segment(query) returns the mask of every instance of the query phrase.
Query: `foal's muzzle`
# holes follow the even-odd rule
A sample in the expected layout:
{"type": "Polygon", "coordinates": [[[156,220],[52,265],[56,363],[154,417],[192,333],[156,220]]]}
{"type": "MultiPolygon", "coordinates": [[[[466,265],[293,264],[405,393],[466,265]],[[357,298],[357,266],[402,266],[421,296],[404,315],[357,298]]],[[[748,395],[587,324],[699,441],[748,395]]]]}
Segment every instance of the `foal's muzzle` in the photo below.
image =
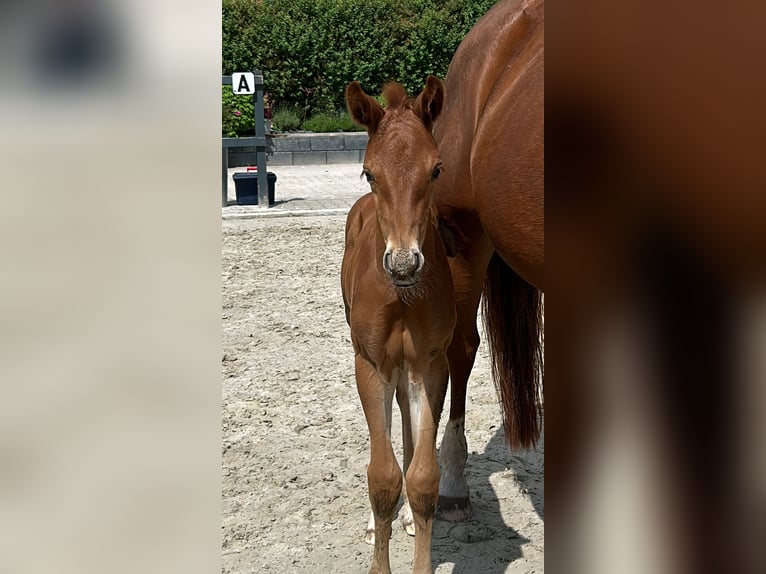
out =
{"type": "Polygon", "coordinates": [[[424,264],[424,259],[421,252],[416,249],[395,249],[386,251],[383,258],[383,267],[390,277],[394,285],[398,287],[409,287],[415,285],[417,282],[424,264]]]}

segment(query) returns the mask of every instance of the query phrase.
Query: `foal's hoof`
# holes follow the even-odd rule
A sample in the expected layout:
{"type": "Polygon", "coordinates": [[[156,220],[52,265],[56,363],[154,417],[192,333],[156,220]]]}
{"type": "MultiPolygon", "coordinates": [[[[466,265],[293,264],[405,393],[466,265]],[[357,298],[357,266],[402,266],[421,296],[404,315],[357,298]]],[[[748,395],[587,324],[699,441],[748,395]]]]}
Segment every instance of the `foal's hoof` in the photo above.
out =
{"type": "Polygon", "coordinates": [[[400,516],[401,524],[406,533],[410,536],[415,536],[415,525],[412,510],[407,500],[406,499],[400,512],[400,516]]]}
{"type": "Polygon", "coordinates": [[[414,520],[411,514],[406,516],[406,514],[401,517],[401,523],[406,533],[410,536],[415,536],[416,531],[415,530],[415,525],[414,520]]]}
{"type": "Polygon", "coordinates": [[[450,522],[462,522],[467,520],[473,515],[470,497],[453,498],[451,497],[440,496],[438,501],[437,514],[437,518],[450,522]]]}

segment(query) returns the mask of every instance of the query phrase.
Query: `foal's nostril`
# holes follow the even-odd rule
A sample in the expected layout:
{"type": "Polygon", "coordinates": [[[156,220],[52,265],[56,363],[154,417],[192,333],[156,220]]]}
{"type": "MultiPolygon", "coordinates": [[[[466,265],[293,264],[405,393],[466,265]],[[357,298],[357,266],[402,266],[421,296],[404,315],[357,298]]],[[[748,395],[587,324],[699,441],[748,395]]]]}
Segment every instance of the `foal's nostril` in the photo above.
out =
{"type": "Polygon", "coordinates": [[[390,273],[392,272],[391,259],[391,253],[390,251],[386,251],[384,255],[383,264],[385,270],[390,273]]]}
{"type": "Polygon", "coordinates": [[[426,263],[426,259],[420,251],[415,251],[415,270],[418,274],[422,271],[423,267],[426,263]]]}

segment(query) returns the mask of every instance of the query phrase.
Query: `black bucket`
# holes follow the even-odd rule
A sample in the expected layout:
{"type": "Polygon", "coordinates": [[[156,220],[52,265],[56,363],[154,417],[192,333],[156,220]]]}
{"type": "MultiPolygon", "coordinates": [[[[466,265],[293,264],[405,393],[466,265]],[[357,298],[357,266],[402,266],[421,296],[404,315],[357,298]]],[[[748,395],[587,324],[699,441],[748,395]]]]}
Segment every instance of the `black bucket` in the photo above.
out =
{"type": "MultiPolygon", "coordinates": [[[[237,205],[258,205],[258,172],[249,172],[247,173],[235,173],[233,177],[235,185],[237,205]]],[[[268,191],[268,199],[269,205],[274,205],[275,201],[275,183],[277,178],[276,174],[267,171],[268,191]]]]}

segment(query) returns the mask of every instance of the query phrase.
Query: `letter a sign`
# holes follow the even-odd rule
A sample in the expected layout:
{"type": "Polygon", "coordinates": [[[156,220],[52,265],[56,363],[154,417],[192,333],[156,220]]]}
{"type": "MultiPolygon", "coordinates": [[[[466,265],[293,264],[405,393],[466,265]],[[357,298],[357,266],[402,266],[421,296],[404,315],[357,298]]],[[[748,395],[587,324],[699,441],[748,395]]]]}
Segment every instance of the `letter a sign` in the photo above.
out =
{"type": "Polygon", "coordinates": [[[233,93],[238,95],[255,94],[255,77],[253,73],[249,72],[242,73],[232,73],[232,87],[233,93]]]}

